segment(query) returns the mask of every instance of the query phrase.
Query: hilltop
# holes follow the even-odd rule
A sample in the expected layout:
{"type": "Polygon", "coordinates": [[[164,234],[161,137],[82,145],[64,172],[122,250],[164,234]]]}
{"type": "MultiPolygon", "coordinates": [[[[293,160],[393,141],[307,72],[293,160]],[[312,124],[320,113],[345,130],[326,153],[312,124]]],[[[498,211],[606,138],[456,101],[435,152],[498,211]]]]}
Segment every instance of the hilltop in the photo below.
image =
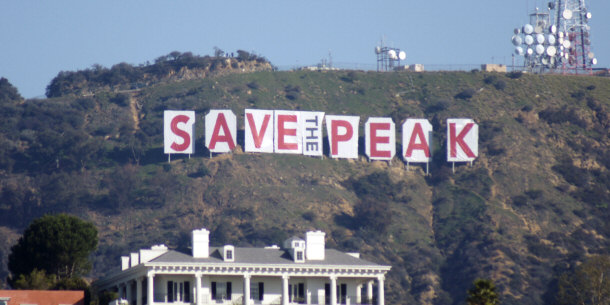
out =
{"type": "Polygon", "coordinates": [[[0,219],[2,275],[4,279],[7,252],[30,221],[46,213],[69,212],[91,221],[100,229],[100,246],[94,257],[93,279],[117,268],[120,255],[161,242],[172,248],[186,250],[189,246],[189,231],[204,226],[212,231],[212,245],[231,243],[238,246],[279,244],[284,238],[312,228],[326,231],[328,247],[361,252],[364,259],[392,265],[386,287],[387,302],[403,304],[461,304],[472,281],[478,277],[492,278],[499,288],[502,304],[541,304],[553,295],[556,276],[593,254],[610,254],[610,210],[610,79],[602,77],[465,72],[385,73],[357,71],[293,72],[259,71],[248,73],[223,73],[176,79],[164,77],[136,89],[97,85],[95,90],[82,90],[68,81],[59,94],[46,99],[23,100],[8,84],[9,95],[0,93],[0,219]],[[392,117],[397,124],[410,117],[428,118],[435,128],[434,157],[428,177],[420,165],[407,170],[398,157],[389,163],[359,160],[331,160],[289,155],[244,153],[240,144],[233,153],[210,157],[203,145],[203,115],[210,109],[231,109],[238,117],[238,129],[242,129],[245,108],[324,111],[328,114],[360,115],[362,119],[373,116],[392,117]],[[479,157],[472,166],[458,165],[454,175],[445,159],[444,134],[446,117],[472,117],[480,126],[479,157]],[[163,113],[165,109],[196,110],[196,155],[189,157],[173,156],[170,164],[162,151],[163,113]]]}

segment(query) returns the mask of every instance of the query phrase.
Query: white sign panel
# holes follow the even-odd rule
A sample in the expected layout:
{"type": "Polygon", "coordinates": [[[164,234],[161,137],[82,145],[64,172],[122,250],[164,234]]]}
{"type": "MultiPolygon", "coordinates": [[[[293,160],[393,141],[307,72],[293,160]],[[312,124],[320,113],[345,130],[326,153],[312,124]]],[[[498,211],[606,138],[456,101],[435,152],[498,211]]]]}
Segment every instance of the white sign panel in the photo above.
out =
{"type": "Polygon", "coordinates": [[[288,111],[276,110],[274,113],[274,122],[275,126],[274,131],[275,139],[274,148],[274,152],[278,153],[297,154],[302,154],[302,136],[300,128],[300,112],[296,111],[288,111]]]}
{"type": "Polygon", "coordinates": [[[323,139],[322,129],[324,114],[324,112],[319,112],[301,111],[301,130],[303,137],[302,141],[303,145],[303,154],[310,156],[323,156],[323,150],[322,137],[323,139]]]}
{"type": "Polygon", "coordinates": [[[274,114],[273,110],[263,110],[245,109],[245,135],[244,133],[245,141],[245,152],[258,152],[273,153],[274,149],[274,130],[273,128],[274,124],[273,120],[274,118],[274,114]]]}
{"type": "Polygon", "coordinates": [[[360,116],[342,116],[328,115],[326,119],[327,132],[330,149],[330,154],[331,158],[358,158],[358,127],[360,116]]]}
{"type": "Polygon", "coordinates": [[[395,142],[395,125],[391,118],[370,117],[365,124],[365,154],[372,160],[391,160],[394,156],[396,152],[395,142]]]}
{"type": "Polygon", "coordinates": [[[205,117],[205,141],[206,145],[211,152],[218,153],[223,153],[232,151],[236,145],[237,126],[235,114],[230,110],[211,110],[205,117]]]}
{"type": "Polygon", "coordinates": [[[425,119],[407,119],[402,126],[402,155],[405,161],[415,163],[426,163],[431,161],[432,157],[431,153],[432,151],[432,136],[433,128],[429,121],[425,119]]]}
{"type": "Polygon", "coordinates": [[[194,154],[194,131],[193,127],[195,122],[195,111],[175,111],[169,110],[164,112],[164,154],[194,154]]]}
{"type": "Polygon", "coordinates": [[[453,118],[451,119],[447,119],[447,162],[462,162],[473,161],[478,155],[478,125],[471,119],[457,119],[453,118]]]}

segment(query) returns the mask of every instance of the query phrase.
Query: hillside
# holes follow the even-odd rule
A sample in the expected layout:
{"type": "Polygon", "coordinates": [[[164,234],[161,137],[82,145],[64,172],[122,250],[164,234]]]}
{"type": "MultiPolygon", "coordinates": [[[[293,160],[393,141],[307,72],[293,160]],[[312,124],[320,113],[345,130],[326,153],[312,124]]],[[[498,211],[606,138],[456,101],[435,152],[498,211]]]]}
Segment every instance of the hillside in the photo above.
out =
{"type": "Polygon", "coordinates": [[[550,75],[493,74],[478,72],[379,73],[357,71],[295,72],[228,73],[177,81],[161,81],[128,93],[115,93],[111,87],[87,96],[72,94],[40,100],[22,100],[18,94],[0,94],[0,235],[1,279],[5,279],[8,250],[31,220],[45,213],[68,212],[94,222],[100,231],[100,246],[94,257],[94,279],[118,267],[119,256],[157,242],[179,250],[189,247],[189,231],[199,226],[212,230],[212,244],[232,243],[237,246],[278,244],[286,237],[314,228],[326,231],[328,246],[361,253],[365,259],[394,266],[387,279],[386,301],[398,304],[461,304],[472,281],[478,277],[492,278],[499,288],[503,304],[541,304],[553,295],[555,277],[593,253],[610,254],[610,150],[610,78],[550,75]],[[243,113],[246,108],[324,111],[328,114],[361,115],[361,122],[372,116],[391,116],[397,124],[410,117],[428,118],[435,128],[434,159],[428,178],[421,166],[412,166],[408,172],[399,158],[390,163],[360,160],[332,160],[290,155],[242,153],[243,141],[232,154],[210,156],[203,144],[203,115],[210,109],[233,109],[243,136],[243,113]],[[472,167],[459,164],[454,175],[445,159],[445,119],[451,117],[470,117],[480,125],[479,156],[472,167]],[[162,149],[163,113],[165,109],[196,110],[196,154],[190,158],[173,155],[169,165],[162,149]]]}

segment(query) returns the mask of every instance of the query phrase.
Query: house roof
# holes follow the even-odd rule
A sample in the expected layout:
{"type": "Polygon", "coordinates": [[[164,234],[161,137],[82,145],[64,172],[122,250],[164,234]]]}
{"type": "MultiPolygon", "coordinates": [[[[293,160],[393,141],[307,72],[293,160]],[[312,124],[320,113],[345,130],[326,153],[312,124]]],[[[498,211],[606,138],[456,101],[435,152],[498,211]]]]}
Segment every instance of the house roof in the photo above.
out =
{"type": "Polygon", "coordinates": [[[235,247],[234,262],[224,262],[220,254],[221,248],[217,247],[210,247],[210,254],[208,258],[195,258],[187,254],[172,250],[150,261],[152,263],[197,263],[220,264],[240,264],[273,265],[287,265],[292,264],[301,266],[306,265],[331,266],[358,266],[367,267],[380,266],[377,264],[363,259],[357,258],[348,254],[332,249],[325,249],[325,260],[307,260],[303,263],[295,263],[291,256],[285,250],[277,249],[251,248],[235,247]]]}

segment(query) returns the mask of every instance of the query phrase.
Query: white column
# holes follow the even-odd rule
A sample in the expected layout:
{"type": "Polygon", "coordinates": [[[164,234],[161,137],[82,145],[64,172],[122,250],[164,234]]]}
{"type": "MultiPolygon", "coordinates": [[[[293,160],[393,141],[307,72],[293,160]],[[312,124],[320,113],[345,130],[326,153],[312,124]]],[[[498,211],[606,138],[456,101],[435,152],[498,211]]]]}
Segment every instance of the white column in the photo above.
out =
{"type": "Polygon", "coordinates": [[[337,286],[336,288],[337,282],[336,284],[337,277],[335,276],[331,276],[330,279],[330,289],[331,293],[330,298],[330,305],[337,305],[337,286]]]}
{"type": "Polygon", "coordinates": [[[376,305],[384,305],[384,276],[382,275],[381,274],[378,278],[378,304],[376,305]]]}
{"type": "Polygon", "coordinates": [[[154,272],[149,272],[147,275],[147,305],[153,305],[154,303],[154,272]]]}
{"type": "Polygon", "coordinates": [[[126,298],[129,304],[132,305],[132,285],[131,281],[127,281],[125,285],[126,293],[126,298]]]}
{"type": "Polygon", "coordinates": [[[202,299],[201,282],[201,278],[202,274],[198,272],[196,274],[195,272],[196,286],[195,291],[196,305],[202,305],[202,299]]]}
{"type": "Polygon", "coordinates": [[[367,283],[367,304],[372,304],[373,294],[373,282],[372,280],[367,283]]]}
{"type": "Polygon", "coordinates": [[[357,285],[356,290],[356,303],[358,304],[362,304],[362,300],[361,295],[362,284],[358,284],[360,285],[357,285]]]}
{"type": "Polygon", "coordinates": [[[244,274],[244,278],[243,282],[244,286],[243,288],[244,294],[243,301],[243,305],[249,305],[250,301],[250,281],[251,275],[249,274],[244,274]]]}
{"type": "Polygon", "coordinates": [[[144,280],[140,277],[139,276],[136,280],[136,305],[142,305],[142,280],[144,280]]]}
{"type": "Polygon", "coordinates": [[[282,305],[288,305],[289,303],[289,290],[288,292],[289,286],[289,276],[285,274],[283,275],[282,276],[282,305]]]}

